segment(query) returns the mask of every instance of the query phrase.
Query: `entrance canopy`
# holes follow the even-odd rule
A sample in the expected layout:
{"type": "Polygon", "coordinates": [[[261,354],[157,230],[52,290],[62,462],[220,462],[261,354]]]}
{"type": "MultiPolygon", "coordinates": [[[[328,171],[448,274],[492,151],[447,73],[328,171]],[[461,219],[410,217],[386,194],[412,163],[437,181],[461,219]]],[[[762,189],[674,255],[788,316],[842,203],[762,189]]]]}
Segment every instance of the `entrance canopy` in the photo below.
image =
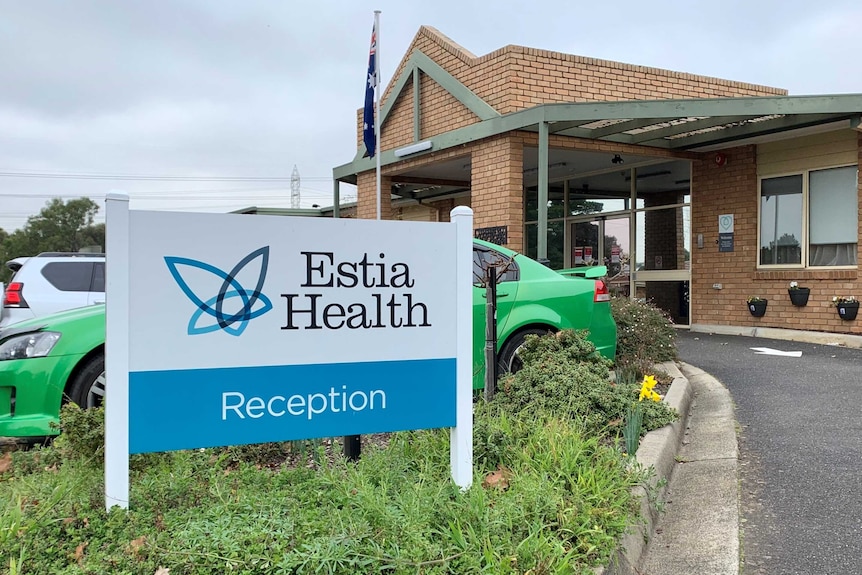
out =
{"type": "MultiPolygon", "coordinates": [[[[543,132],[614,143],[635,145],[666,150],[700,152],[771,140],[812,131],[862,127],[862,93],[845,95],[756,97],[546,104],[503,115],[491,112],[478,122],[425,140],[427,148],[419,154],[411,154],[411,158],[430,152],[444,150],[511,131],[543,132]]],[[[356,184],[356,174],[375,168],[374,160],[357,155],[353,162],[335,168],[333,172],[335,180],[356,184]]],[[[395,155],[395,150],[382,151],[381,165],[397,164],[403,158],[395,155]]],[[[438,178],[446,178],[447,174],[434,174],[438,178]]],[[[448,174],[450,178],[458,180],[457,174],[448,174]]]]}

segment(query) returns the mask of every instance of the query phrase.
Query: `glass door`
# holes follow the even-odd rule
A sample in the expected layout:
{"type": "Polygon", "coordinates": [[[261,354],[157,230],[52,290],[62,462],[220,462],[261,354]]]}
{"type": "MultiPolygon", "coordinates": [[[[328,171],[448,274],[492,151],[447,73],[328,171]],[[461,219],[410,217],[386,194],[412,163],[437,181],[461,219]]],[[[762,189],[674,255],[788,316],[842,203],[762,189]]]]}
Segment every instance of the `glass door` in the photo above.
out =
{"type": "Polygon", "coordinates": [[[630,292],[629,286],[630,272],[630,219],[627,215],[621,217],[603,218],[575,221],[570,224],[571,258],[572,267],[596,265],[605,265],[608,269],[609,288],[613,295],[629,296],[630,292]]]}
{"type": "Polygon", "coordinates": [[[599,240],[602,236],[601,230],[602,226],[601,220],[592,220],[588,221],[578,221],[571,224],[571,232],[570,236],[571,246],[571,266],[573,267],[597,265],[602,261],[601,244],[599,240]]]}

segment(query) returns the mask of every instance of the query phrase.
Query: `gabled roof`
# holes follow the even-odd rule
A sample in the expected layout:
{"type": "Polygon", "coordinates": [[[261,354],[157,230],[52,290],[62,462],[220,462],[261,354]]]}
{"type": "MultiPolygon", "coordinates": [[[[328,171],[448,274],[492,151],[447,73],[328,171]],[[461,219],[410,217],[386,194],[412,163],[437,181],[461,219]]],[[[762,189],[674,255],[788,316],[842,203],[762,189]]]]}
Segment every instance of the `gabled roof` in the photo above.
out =
{"type": "MultiPolygon", "coordinates": [[[[742,142],[798,130],[830,126],[834,129],[859,126],[862,116],[862,94],[811,96],[789,96],[781,89],[600,60],[517,46],[507,46],[478,58],[433,28],[422,26],[398,66],[395,78],[385,91],[381,115],[383,131],[400,95],[411,85],[416,89],[420,72],[428,76],[474,115],[477,122],[425,139],[420,133],[419,116],[420,98],[414,98],[413,142],[426,141],[432,143],[425,154],[444,150],[511,131],[538,131],[540,124],[547,123],[549,133],[609,142],[680,151],[699,151],[737,145],[742,142]],[[631,74],[635,72],[654,74],[684,82],[707,83],[721,92],[769,94],[765,96],[547,103],[503,114],[487,100],[498,95],[485,89],[484,99],[421,50],[421,46],[429,50],[454,73],[465,77],[463,70],[502,58],[549,58],[571,64],[606,67],[608,73],[631,74]]],[[[355,183],[355,174],[375,168],[375,159],[363,157],[364,148],[360,148],[351,163],[333,169],[335,179],[355,183]]],[[[381,151],[381,165],[387,165],[400,161],[391,149],[381,151]]],[[[506,103],[499,110],[514,108],[506,103]]],[[[530,65],[525,60],[517,66],[530,65]]]]}

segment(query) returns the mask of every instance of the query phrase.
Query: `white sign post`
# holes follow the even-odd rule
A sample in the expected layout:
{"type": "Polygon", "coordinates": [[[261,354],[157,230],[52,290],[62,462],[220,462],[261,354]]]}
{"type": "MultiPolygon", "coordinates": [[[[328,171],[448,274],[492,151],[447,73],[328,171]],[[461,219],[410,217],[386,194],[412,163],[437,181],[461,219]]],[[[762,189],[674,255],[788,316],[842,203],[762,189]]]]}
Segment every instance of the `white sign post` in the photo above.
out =
{"type": "Polygon", "coordinates": [[[128,472],[129,458],[129,379],[128,375],[129,357],[129,201],[127,194],[109,193],[106,198],[106,228],[106,350],[105,361],[106,377],[110,384],[110,393],[106,391],[105,410],[105,501],[108,511],[113,505],[128,509],[129,495],[129,476],[128,472]]]}
{"type": "Polygon", "coordinates": [[[452,479],[464,489],[472,483],[472,211],[462,206],[453,210],[451,224],[245,215],[128,211],[128,197],[111,193],[107,207],[106,506],[128,507],[128,456],[137,453],[444,427],[451,427],[452,479]]]}

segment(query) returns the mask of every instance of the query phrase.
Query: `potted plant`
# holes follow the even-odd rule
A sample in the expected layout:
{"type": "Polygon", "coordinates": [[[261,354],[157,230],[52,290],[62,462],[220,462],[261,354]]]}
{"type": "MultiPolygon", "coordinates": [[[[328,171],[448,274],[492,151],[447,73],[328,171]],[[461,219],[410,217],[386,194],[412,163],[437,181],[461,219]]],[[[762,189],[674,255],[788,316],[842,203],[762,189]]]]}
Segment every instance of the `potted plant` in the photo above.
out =
{"type": "Polygon", "coordinates": [[[767,299],[756,296],[752,296],[747,299],[747,303],[749,311],[753,317],[760,317],[764,316],[767,307],[768,301],[767,299]]]}
{"type": "Polygon", "coordinates": [[[788,292],[793,305],[799,307],[806,306],[810,295],[810,288],[804,287],[799,287],[797,281],[790,281],[788,292]]]}
{"type": "Polygon", "coordinates": [[[832,305],[837,309],[839,317],[843,320],[855,320],[859,307],[859,301],[853,296],[836,296],[832,298],[832,305]]]}

